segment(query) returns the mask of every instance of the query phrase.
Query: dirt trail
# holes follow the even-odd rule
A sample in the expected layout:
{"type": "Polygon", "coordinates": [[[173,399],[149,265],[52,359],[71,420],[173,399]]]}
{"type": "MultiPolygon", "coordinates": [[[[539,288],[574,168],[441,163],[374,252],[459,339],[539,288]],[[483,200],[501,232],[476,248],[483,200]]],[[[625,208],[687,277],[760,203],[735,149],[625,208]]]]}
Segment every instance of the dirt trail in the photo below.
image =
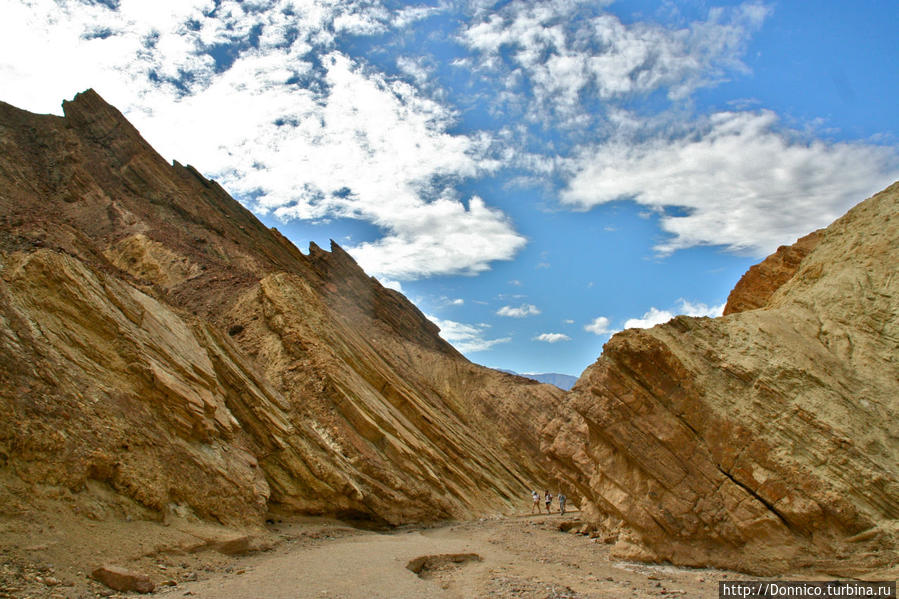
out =
{"type": "Polygon", "coordinates": [[[747,578],[743,574],[616,562],[609,559],[607,547],[584,536],[559,532],[558,525],[564,519],[558,515],[534,516],[453,524],[427,529],[410,529],[386,533],[363,531],[337,526],[311,530],[308,523],[285,525],[279,531],[286,542],[272,551],[242,558],[238,566],[210,574],[207,579],[180,584],[161,593],[181,597],[249,599],[327,598],[331,599],[520,597],[525,598],[717,597],[717,581],[723,578],[747,578]],[[426,561],[419,575],[406,567],[413,559],[434,556],[426,561]]]}

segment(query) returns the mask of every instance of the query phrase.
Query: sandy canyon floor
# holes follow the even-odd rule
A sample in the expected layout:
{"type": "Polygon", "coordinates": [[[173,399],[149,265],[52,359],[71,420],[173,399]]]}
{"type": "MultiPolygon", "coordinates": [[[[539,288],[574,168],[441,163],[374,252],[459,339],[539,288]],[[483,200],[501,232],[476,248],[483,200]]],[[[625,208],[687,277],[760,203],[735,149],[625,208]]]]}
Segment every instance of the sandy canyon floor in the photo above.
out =
{"type": "MultiPolygon", "coordinates": [[[[244,599],[480,598],[569,598],[716,597],[719,580],[753,580],[750,576],[734,572],[621,562],[610,558],[608,546],[586,536],[560,531],[560,523],[579,520],[576,513],[531,515],[379,531],[361,529],[336,520],[317,518],[297,518],[271,521],[264,550],[233,557],[211,549],[177,551],[153,549],[129,560],[118,559],[115,563],[149,575],[158,586],[154,595],[167,598],[244,599]]],[[[0,549],[0,597],[70,599],[141,596],[131,593],[115,592],[89,579],[79,566],[131,552],[148,538],[132,531],[123,536],[121,524],[109,537],[110,544],[86,546],[54,555],[54,543],[45,541],[48,531],[64,542],[70,531],[59,525],[37,530],[31,546],[0,549]]],[[[186,533],[184,527],[174,526],[172,538],[186,533]]],[[[792,577],[827,579],[809,575],[792,577]]]]}
{"type": "Polygon", "coordinates": [[[213,573],[205,580],[188,583],[170,591],[177,596],[189,591],[195,597],[270,598],[320,597],[348,599],[363,598],[464,598],[487,597],[557,598],[643,597],[662,596],[717,597],[717,580],[722,576],[735,577],[733,573],[616,562],[609,559],[609,548],[587,537],[558,531],[560,522],[577,518],[577,514],[543,515],[450,524],[432,528],[413,528],[385,533],[354,530],[345,527],[321,525],[318,531],[303,531],[304,525],[286,525],[287,542],[274,551],[242,559],[239,571],[213,573]],[[422,568],[417,575],[408,567],[422,568]]]}
{"type": "MultiPolygon", "coordinates": [[[[542,598],[717,597],[717,581],[750,578],[734,572],[621,562],[609,558],[609,547],[589,537],[560,531],[560,523],[579,520],[576,513],[531,515],[379,531],[360,529],[332,519],[300,518],[271,521],[264,550],[233,557],[211,549],[176,551],[145,545],[148,538],[172,547],[158,536],[159,526],[142,531],[140,522],[96,532],[95,538],[108,538],[108,543],[80,545],[71,537],[79,532],[59,522],[33,528],[34,535],[17,534],[8,525],[5,548],[0,548],[0,597],[70,599],[137,596],[113,591],[89,579],[86,572],[99,563],[113,563],[149,575],[157,585],[155,595],[169,598],[250,599],[462,598],[493,597],[542,598]]],[[[173,526],[171,541],[187,533],[183,526],[173,526]]]]}

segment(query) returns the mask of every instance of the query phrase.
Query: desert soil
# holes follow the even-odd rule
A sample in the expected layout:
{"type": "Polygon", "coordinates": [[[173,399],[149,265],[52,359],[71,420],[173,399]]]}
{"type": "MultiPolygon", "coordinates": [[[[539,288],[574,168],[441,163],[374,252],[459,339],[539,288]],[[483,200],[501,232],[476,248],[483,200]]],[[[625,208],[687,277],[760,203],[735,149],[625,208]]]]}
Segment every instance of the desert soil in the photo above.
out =
{"type": "Polygon", "coordinates": [[[198,581],[184,583],[163,592],[172,597],[255,599],[331,598],[335,599],[390,598],[473,598],[484,597],[549,598],[717,597],[717,581],[725,578],[746,580],[747,576],[729,572],[627,563],[610,559],[608,546],[586,536],[559,531],[560,523],[579,519],[576,514],[515,517],[449,524],[431,528],[409,528],[385,532],[357,530],[338,523],[304,521],[277,525],[285,542],[275,550],[243,558],[225,571],[219,570],[198,581]],[[419,575],[408,569],[410,565],[421,568],[419,575]]]}
{"type": "MultiPolygon", "coordinates": [[[[133,593],[114,592],[87,577],[91,568],[107,561],[148,575],[157,584],[156,598],[262,599],[481,598],[568,598],[717,597],[717,581],[753,579],[745,574],[711,569],[695,569],[624,562],[611,559],[609,546],[584,535],[560,531],[560,523],[578,523],[578,512],[565,515],[525,515],[386,530],[366,530],[337,520],[303,517],[270,520],[267,533],[253,542],[264,549],[246,555],[226,555],[202,545],[189,550],[171,550],[174,545],[158,536],[163,527],[137,530],[141,522],[111,524],[98,538],[107,537],[108,543],[92,542],[78,546],[70,537],[80,530],[61,525],[32,527],[31,545],[22,547],[23,537],[0,535],[20,543],[0,549],[0,598],[87,599],[97,597],[138,597],[133,593]],[[155,536],[155,549],[145,542],[155,536]],[[53,552],[62,545],[76,548],[53,552]],[[47,541],[50,532],[57,541],[47,541]]],[[[166,528],[175,538],[186,530],[178,524],[166,528]]],[[[201,530],[192,530],[194,537],[203,535],[201,530]]]]}

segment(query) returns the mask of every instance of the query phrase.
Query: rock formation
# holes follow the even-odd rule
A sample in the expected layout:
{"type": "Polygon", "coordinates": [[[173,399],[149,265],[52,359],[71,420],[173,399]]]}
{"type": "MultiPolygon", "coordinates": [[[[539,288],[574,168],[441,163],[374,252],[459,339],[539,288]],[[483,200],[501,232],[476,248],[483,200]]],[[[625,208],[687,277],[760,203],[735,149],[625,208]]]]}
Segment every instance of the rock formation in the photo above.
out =
{"type": "MultiPolygon", "coordinates": [[[[507,510],[549,479],[548,463],[539,452],[539,430],[564,393],[554,387],[473,365],[440,338],[436,327],[402,296],[367,276],[336,243],[328,253],[313,245],[305,256],[275,230],[269,230],[221,188],[189,166],[164,162],[117,110],[89,90],[64,103],[64,117],[34,115],[0,102],[0,413],[0,474],[23,483],[124,498],[155,514],[179,513],[228,524],[259,524],[271,508],[361,517],[389,523],[468,517],[507,510]]],[[[7,502],[0,488],[0,516],[7,502]]]]}
{"type": "Polygon", "coordinates": [[[708,565],[772,574],[806,566],[844,574],[896,563],[899,509],[899,303],[899,183],[856,206],[831,226],[779,251],[746,274],[729,298],[727,316],[715,319],[679,317],[648,330],[627,330],[612,337],[600,358],[584,372],[568,398],[572,411],[546,428],[546,439],[560,474],[579,488],[594,522],[614,533],[616,555],[686,565],[708,565]]]}
{"type": "Polygon", "coordinates": [[[757,265],[752,266],[737,283],[729,295],[723,314],[727,315],[766,306],[774,292],[792,278],[804,258],[814,249],[821,237],[820,229],[800,239],[793,245],[779,247],[776,252],[757,265]]]}

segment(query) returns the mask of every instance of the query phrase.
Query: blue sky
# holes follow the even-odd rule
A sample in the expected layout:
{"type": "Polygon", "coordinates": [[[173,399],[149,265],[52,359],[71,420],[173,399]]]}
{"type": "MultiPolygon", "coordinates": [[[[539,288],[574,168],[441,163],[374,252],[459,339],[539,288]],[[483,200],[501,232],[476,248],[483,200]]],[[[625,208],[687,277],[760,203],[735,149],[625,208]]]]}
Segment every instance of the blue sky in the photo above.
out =
{"type": "Polygon", "coordinates": [[[522,372],[581,373],[617,329],[661,323],[676,314],[717,315],[741,273],[777,247],[826,224],[899,177],[898,77],[897,2],[516,1],[400,2],[387,1],[77,0],[0,1],[0,99],[33,111],[59,114],[59,102],[91,86],[123,112],[165,157],[194,165],[301,247],[334,239],[385,284],[401,290],[441,327],[443,336],[475,362],[522,372]]]}

